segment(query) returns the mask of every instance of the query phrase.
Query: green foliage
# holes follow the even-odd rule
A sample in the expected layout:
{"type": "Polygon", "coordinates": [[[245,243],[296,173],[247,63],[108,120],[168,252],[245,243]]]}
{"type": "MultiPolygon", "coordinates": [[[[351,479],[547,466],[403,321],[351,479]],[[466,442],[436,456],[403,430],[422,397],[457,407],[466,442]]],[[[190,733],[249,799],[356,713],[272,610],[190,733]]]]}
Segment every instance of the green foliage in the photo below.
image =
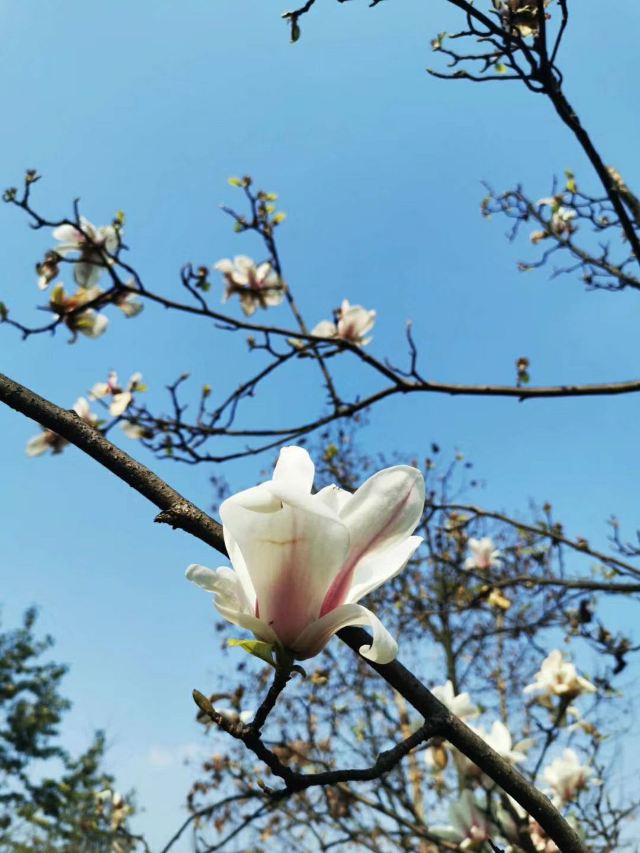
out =
{"type": "Polygon", "coordinates": [[[96,795],[107,789],[113,790],[113,778],[103,770],[105,739],[103,733],[97,733],[86,751],[78,757],[71,757],[59,744],[59,727],[71,703],[60,694],[61,682],[67,670],[65,666],[46,660],[46,654],[54,643],[50,637],[39,639],[33,634],[37,611],[30,609],[24,615],[21,627],[7,632],[0,631],[0,849],[5,853],[99,853],[132,849],[123,830],[112,828],[113,810],[110,800],[108,806],[96,795]]]}

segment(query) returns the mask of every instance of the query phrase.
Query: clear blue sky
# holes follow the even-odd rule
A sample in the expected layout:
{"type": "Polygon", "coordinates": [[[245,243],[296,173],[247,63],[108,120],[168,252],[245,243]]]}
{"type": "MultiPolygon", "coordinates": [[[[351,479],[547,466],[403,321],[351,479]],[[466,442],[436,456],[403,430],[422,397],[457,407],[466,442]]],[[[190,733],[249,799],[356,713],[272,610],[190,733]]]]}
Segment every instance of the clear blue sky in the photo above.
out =
{"type": "MultiPolygon", "coordinates": [[[[538,384],[633,378],[640,372],[639,295],[588,293],[571,277],[550,280],[548,271],[519,275],[514,262],[531,251],[524,241],[512,246],[505,241],[506,222],[484,222],[479,214],[483,178],[502,190],[521,180],[534,198],[548,194],[551,177],[571,166],[581,179],[588,165],[545,101],[512,84],[483,87],[431,80],[423,69],[436,63],[428,39],[456,21],[443,2],[389,1],[370,11],[363,2],[322,4],[303,23],[303,39],[290,46],[278,1],[201,0],[92,3],[0,0],[3,42],[0,54],[1,186],[16,184],[29,166],[44,174],[36,196],[43,210],[59,216],[77,195],[92,222],[106,223],[118,208],[126,210],[131,259],[153,287],[170,292],[182,262],[210,263],[239,252],[257,253],[255,242],[233,234],[217,203],[235,199],[226,177],[250,172],[268,189],[277,190],[289,218],[280,235],[286,275],[311,323],[324,317],[344,297],[379,311],[372,351],[382,355],[402,352],[404,321],[413,317],[425,374],[441,380],[512,382],[514,358],[527,354],[538,384]]],[[[189,691],[206,688],[216,670],[216,644],[208,602],[182,578],[186,564],[196,561],[216,566],[218,558],[195,540],[152,524],[153,508],[72,448],[59,458],[25,459],[23,446],[36,427],[0,408],[2,579],[5,622],[11,624],[31,602],[42,606],[42,626],[57,637],[57,656],[73,666],[66,687],[75,704],[64,737],[75,749],[85,745],[93,729],[105,726],[110,737],[109,763],[124,787],[135,786],[147,811],[138,822],[157,845],[178,823],[190,773],[179,762],[199,745],[189,691]]],[[[375,412],[365,438],[370,449],[426,453],[433,439],[447,452],[460,447],[488,484],[478,499],[489,506],[525,512],[530,498],[553,501],[570,532],[603,543],[606,517],[615,511],[632,529],[638,518],[638,397],[525,403],[426,396],[386,404],[375,412]]],[[[186,370],[221,394],[247,362],[240,341],[149,307],[137,321],[114,319],[105,337],[68,346],[64,335],[21,342],[11,329],[0,329],[1,370],[67,406],[114,367],[124,376],[141,369],[159,404],[164,383],[186,370]]],[[[636,64],[640,10],[632,1],[616,3],[615,22],[606,3],[583,0],[575,6],[563,58],[567,91],[608,161],[619,168],[631,186],[639,187],[636,64]]],[[[17,212],[1,206],[0,298],[28,318],[38,300],[33,267],[49,240],[29,230],[17,212]]],[[[176,487],[206,506],[211,499],[207,471],[162,463],[157,468],[176,487]]],[[[283,382],[254,411],[266,420],[293,406],[283,382]]],[[[267,458],[226,468],[232,486],[242,488],[255,480],[267,458]]],[[[310,410],[311,394],[300,396],[300,413],[310,410]]],[[[347,372],[343,380],[357,387],[357,373],[347,372]]]]}

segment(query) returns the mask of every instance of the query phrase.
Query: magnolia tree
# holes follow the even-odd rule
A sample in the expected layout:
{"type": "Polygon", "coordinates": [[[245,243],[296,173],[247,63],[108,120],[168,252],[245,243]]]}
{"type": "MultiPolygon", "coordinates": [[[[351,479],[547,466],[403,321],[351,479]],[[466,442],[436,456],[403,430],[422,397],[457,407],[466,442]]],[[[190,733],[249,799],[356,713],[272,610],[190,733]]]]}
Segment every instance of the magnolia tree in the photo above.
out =
{"type": "MultiPolygon", "coordinates": [[[[518,358],[513,385],[466,385],[425,378],[419,367],[419,342],[407,325],[405,363],[376,352],[372,337],[379,318],[371,305],[351,304],[350,294],[324,316],[306,316],[305,295],[288,282],[277,238],[285,219],[276,195],[246,176],[229,179],[238,201],[225,209],[237,234],[253,233],[262,242],[261,258],[243,255],[183,266],[176,289],[162,292],[144,280],[125,241],[125,216],[119,211],[107,225],[94,225],[74,203],[70,216],[46,213],[37,202],[38,172],[29,170],[21,186],[5,190],[4,200],[51,240],[37,264],[34,291],[46,299],[47,320],[31,326],[12,310],[10,291],[0,305],[1,332],[29,338],[49,332],[82,348],[109,331],[109,326],[158,309],[210,322],[233,343],[248,344],[255,367],[222,399],[207,384],[194,395],[185,373],[169,384],[167,407],[158,410],[145,400],[146,386],[139,371],[126,378],[105,370],[90,389],[69,388],[70,411],[5,376],[0,377],[0,400],[41,426],[26,443],[27,455],[60,454],[72,443],[149,500],[160,511],[156,519],[203,541],[219,553],[220,568],[189,565],[185,577],[211,595],[237,672],[194,691],[198,722],[207,729],[212,752],[188,795],[189,817],[163,848],[169,851],[190,835],[197,850],[327,849],[415,850],[614,851],[633,837],[625,821],[634,813],[633,792],[621,792],[610,734],[620,728],[626,711],[615,684],[635,647],[602,613],[601,599],[640,593],[639,549],[624,542],[614,521],[607,553],[567,536],[548,503],[519,519],[476,505],[468,462],[441,462],[438,447],[416,448],[415,458],[387,447],[371,458],[358,448],[363,417],[375,419],[377,403],[392,396],[404,413],[415,394],[458,394],[525,399],[637,393],[640,380],[540,387],[530,384],[527,358],[518,358]],[[293,367],[318,389],[316,410],[294,396],[280,423],[265,427],[246,403],[270,391],[268,379],[293,367]],[[164,460],[214,466],[220,522],[173,489],[164,460]],[[225,491],[223,462],[268,451],[275,457],[271,476],[234,494],[225,491]],[[360,396],[347,391],[345,363],[376,389],[360,396]],[[586,650],[600,662],[586,669],[586,650]]],[[[617,169],[606,165],[563,90],[559,58],[569,19],[569,0],[441,0],[460,12],[460,30],[434,35],[435,77],[475,82],[511,80],[548,99],[593,166],[593,174],[553,181],[550,196],[529,198],[521,187],[486,194],[481,213],[511,219],[513,240],[522,232],[534,257],[520,264],[523,270],[545,265],[552,258],[592,289],[640,288],[640,204],[617,169]]],[[[109,845],[125,850],[147,846],[129,831],[125,799],[104,786],[94,792],[96,815],[110,814],[109,845]]],[[[316,0],[283,14],[296,42],[316,0]]]]}

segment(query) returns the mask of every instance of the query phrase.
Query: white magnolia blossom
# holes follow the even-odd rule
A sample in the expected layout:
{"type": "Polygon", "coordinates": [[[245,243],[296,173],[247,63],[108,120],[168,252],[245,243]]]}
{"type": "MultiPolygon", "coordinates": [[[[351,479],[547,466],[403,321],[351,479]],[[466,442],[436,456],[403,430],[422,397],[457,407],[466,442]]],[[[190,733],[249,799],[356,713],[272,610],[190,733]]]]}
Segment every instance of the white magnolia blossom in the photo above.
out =
{"type": "MultiPolygon", "coordinates": [[[[123,292],[115,295],[112,300],[112,304],[119,308],[126,318],[131,318],[138,315],[144,308],[143,304],[136,293],[128,292],[123,292]]],[[[128,282],[128,286],[132,287],[132,282],[128,282]]]]}
{"type": "Polygon", "coordinates": [[[525,739],[513,745],[512,737],[506,725],[501,720],[496,720],[492,725],[491,730],[487,733],[482,726],[474,729],[479,736],[483,738],[489,746],[503,758],[513,765],[526,761],[526,752],[533,744],[532,739],[525,739]]]}
{"type": "Polygon", "coordinates": [[[543,770],[543,778],[552,791],[552,800],[557,807],[564,805],[574,799],[579,791],[583,790],[587,785],[592,772],[591,767],[580,764],[580,759],[573,749],[568,748],[563,751],[562,755],[558,757],[543,770]]]}
{"type": "Polygon", "coordinates": [[[239,722],[247,725],[252,722],[255,715],[255,712],[251,710],[238,710],[234,708],[222,708],[214,705],[214,710],[219,714],[231,722],[239,722]]]}
{"type": "Polygon", "coordinates": [[[463,791],[458,802],[452,803],[449,809],[449,816],[450,824],[446,826],[432,826],[430,832],[443,840],[457,842],[461,851],[484,851],[488,849],[486,843],[496,831],[490,820],[480,809],[471,792],[467,789],[463,791]]]}
{"type": "Polygon", "coordinates": [[[529,817],[529,833],[532,844],[537,853],[562,853],[557,846],[547,835],[541,826],[533,818],[529,817]]]}
{"type": "Polygon", "coordinates": [[[81,307],[96,300],[103,292],[99,287],[82,288],[72,295],[66,295],[64,285],[60,282],[52,289],[50,297],[50,306],[52,310],[63,318],[66,325],[75,334],[80,333],[90,338],[96,338],[103,334],[108,325],[108,318],[103,314],[90,307],[82,311],[76,311],[81,307]]]}
{"type": "Polygon", "coordinates": [[[534,677],[534,682],[526,686],[523,691],[526,694],[535,692],[544,696],[559,696],[569,698],[574,698],[583,693],[596,693],[596,687],[586,679],[579,675],[573,663],[565,660],[561,650],[552,650],[543,662],[539,670],[534,677]]]}
{"type": "Polygon", "coordinates": [[[311,334],[319,337],[330,338],[339,338],[362,347],[371,342],[372,337],[366,337],[367,333],[371,331],[375,322],[376,310],[368,310],[359,305],[351,305],[346,298],[338,309],[336,317],[337,323],[330,321],[324,320],[316,325],[311,334]]]}
{"type": "Polygon", "coordinates": [[[365,482],[354,494],[331,484],[312,495],[314,465],[307,451],[299,447],[282,448],[271,480],[227,498],[220,507],[226,545],[233,568],[222,567],[215,571],[193,564],[187,570],[187,578],[212,593],[217,611],[227,620],[253,632],[258,639],[287,649],[300,660],[318,655],[332,635],[347,625],[366,625],[373,633],[372,645],[359,648],[362,656],[379,663],[391,662],[397,654],[397,644],[373,613],[356,602],[402,570],[422,540],[412,534],[419,522],[424,505],[424,480],[419,470],[408,466],[397,466],[380,471],[365,482]]]}
{"type": "Polygon", "coordinates": [[[107,382],[101,383],[96,383],[91,390],[89,395],[90,399],[102,399],[111,395],[111,402],[109,408],[109,413],[114,417],[118,417],[124,413],[133,401],[133,394],[137,391],[143,391],[147,389],[142,383],[142,375],[139,371],[133,374],[124,388],[119,385],[117,373],[115,371],[111,371],[108,376],[107,382]]]}
{"type": "Polygon", "coordinates": [[[250,316],[254,313],[257,307],[266,308],[279,305],[284,297],[284,286],[276,272],[268,261],[257,266],[252,259],[246,256],[239,255],[231,259],[221,259],[213,267],[224,275],[226,286],[222,301],[225,302],[237,292],[244,315],[250,316]]]}
{"type": "Polygon", "coordinates": [[[531,233],[530,238],[533,243],[537,243],[545,239],[551,235],[561,238],[569,237],[576,229],[573,221],[577,215],[575,210],[561,205],[561,196],[552,197],[540,199],[537,203],[538,207],[551,207],[551,217],[546,231],[535,231],[531,233]]]}
{"type": "Polygon", "coordinates": [[[492,539],[488,537],[484,537],[480,539],[470,538],[468,542],[469,548],[471,553],[464,563],[464,569],[469,570],[477,569],[480,570],[486,570],[498,566],[501,561],[501,552],[495,548],[495,545],[492,539]]]}
{"type": "Polygon", "coordinates": [[[151,436],[150,432],[146,427],[125,419],[120,421],[119,425],[125,435],[129,438],[135,440],[139,440],[142,438],[151,436]]]}
{"type": "Polygon", "coordinates": [[[79,252],[79,257],[74,263],[74,279],[79,286],[89,288],[97,285],[105,265],[102,252],[112,255],[116,252],[120,243],[118,232],[114,226],[110,225],[97,227],[84,217],[80,216],[79,228],[71,224],[64,224],[53,230],[53,237],[60,243],[55,248],[55,253],[62,257],[72,253],[79,252]]]}
{"type": "Polygon", "coordinates": [[[479,709],[471,702],[469,694],[465,692],[455,695],[451,680],[447,680],[447,682],[443,685],[433,687],[431,691],[436,698],[445,705],[450,712],[463,720],[469,719],[479,715],[479,709]]]}
{"type": "MultiPolygon", "coordinates": [[[[45,428],[42,432],[32,438],[27,442],[25,450],[27,456],[32,457],[39,456],[49,451],[53,454],[59,454],[69,442],[65,439],[51,430],[45,428]]],[[[91,411],[89,402],[83,397],[79,397],[74,404],[73,410],[81,419],[91,426],[95,427],[98,422],[98,416],[91,411]]]]}

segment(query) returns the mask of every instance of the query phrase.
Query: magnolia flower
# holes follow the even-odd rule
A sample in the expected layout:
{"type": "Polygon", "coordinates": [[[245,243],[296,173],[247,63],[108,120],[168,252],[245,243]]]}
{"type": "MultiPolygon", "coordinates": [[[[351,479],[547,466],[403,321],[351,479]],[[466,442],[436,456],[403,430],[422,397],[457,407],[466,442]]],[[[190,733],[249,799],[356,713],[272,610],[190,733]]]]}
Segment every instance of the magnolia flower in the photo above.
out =
{"type": "Polygon", "coordinates": [[[91,390],[89,395],[90,399],[101,399],[107,396],[111,396],[112,400],[109,408],[109,412],[113,417],[117,417],[123,414],[133,401],[133,394],[137,391],[143,391],[147,389],[142,383],[142,374],[139,372],[132,374],[125,389],[119,386],[117,373],[114,371],[110,371],[107,382],[103,383],[96,383],[91,390]]]}
{"type": "Polygon", "coordinates": [[[544,769],[543,774],[544,779],[551,788],[553,795],[552,800],[557,808],[574,799],[577,793],[586,787],[592,771],[590,767],[580,764],[580,760],[574,750],[567,748],[563,753],[544,769]]]}
{"type": "MultiPolygon", "coordinates": [[[[495,720],[489,732],[482,726],[477,727],[471,726],[469,727],[505,760],[514,765],[524,762],[526,758],[526,752],[533,744],[532,739],[525,739],[513,745],[512,737],[506,725],[499,720],[495,720]]],[[[477,781],[486,788],[493,787],[493,781],[487,776],[469,759],[461,753],[456,753],[456,761],[462,774],[477,781]]]]}
{"type": "Polygon", "coordinates": [[[219,613],[229,621],[251,631],[260,640],[289,650],[298,660],[318,655],[332,635],[347,625],[366,625],[373,631],[372,645],[359,648],[363,657],[379,663],[388,663],[397,655],[397,644],[372,612],[356,602],[402,570],[422,540],[412,535],[421,517],[424,500],[424,480],[418,469],[399,465],[376,473],[353,494],[332,484],[313,494],[314,465],[307,451],[299,447],[282,448],[271,480],[241,492],[224,501],[220,508],[226,545],[233,568],[224,567],[214,571],[195,564],[188,567],[187,578],[214,594],[214,603],[219,613]]]}
{"type": "Polygon", "coordinates": [[[486,815],[481,811],[472,794],[469,790],[464,790],[458,802],[452,804],[449,809],[450,826],[435,826],[431,828],[431,833],[444,840],[458,842],[460,850],[469,851],[482,851],[490,849],[485,845],[496,830],[486,815]]]}
{"type": "Polygon", "coordinates": [[[71,224],[64,224],[53,230],[53,237],[61,243],[55,248],[55,252],[62,257],[74,252],[79,252],[79,258],[74,264],[74,279],[79,286],[89,288],[96,285],[105,266],[104,253],[112,255],[116,252],[120,244],[119,233],[113,225],[96,227],[84,217],[80,216],[79,228],[71,224]]]}
{"type": "Polygon", "coordinates": [[[517,764],[526,760],[526,751],[532,746],[533,742],[531,739],[525,739],[512,746],[512,737],[506,725],[501,720],[496,720],[493,724],[490,732],[486,733],[482,727],[475,728],[476,733],[497,753],[511,764],[517,764]]]}
{"type": "Polygon", "coordinates": [[[115,295],[112,300],[112,303],[121,310],[125,317],[130,318],[138,315],[144,309],[144,305],[140,300],[137,294],[130,292],[123,292],[115,295]]]}
{"type": "Polygon", "coordinates": [[[351,305],[346,298],[336,313],[337,323],[325,320],[318,323],[311,333],[317,337],[332,338],[338,338],[360,346],[368,344],[373,338],[364,336],[373,328],[376,316],[376,311],[366,309],[359,305],[351,305]]]}
{"type": "Polygon", "coordinates": [[[75,335],[79,332],[90,338],[95,338],[104,333],[108,324],[108,318],[104,315],[91,308],[81,311],[76,310],[95,300],[103,293],[99,287],[93,287],[79,290],[73,295],[66,295],[63,283],[57,283],[51,292],[50,299],[50,309],[63,318],[66,325],[75,335]]]}
{"type": "Polygon", "coordinates": [[[480,539],[470,538],[468,543],[471,554],[466,560],[463,567],[467,570],[473,569],[486,570],[499,565],[501,561],[501,552],[497,550],[491,538],[485,537],[480,539]]]}
{"type": "Polygon", "coordinates": [[[234,708],[221,708],[216,706],[214,710],[219,714],[231,722],[239,722],[245,724],[250,724],[255,715],[253,710],[238,710],[234,708]]]}
{"type": "MultiPolygon", "coordinates": [[[[53,455],[60,453],[68,443],[66,439],[49,429],[44,429],[41,433],[31,438],[27,443],[25,450],[27,456],[32,457],[40,456],[50,450],[53,455]]],[[[81,419],[91,426],[95,427],[98,422],[98,416],[91,411],[88,401],[84,397],[79,397],[74,404],[73,410],[81,419]]]]}
{"type": "Polygon", "coordinates": [[[226,282],[226,287],[222,301],[225,302],[237,292],[244,315],[250,316],[254,313],[257,307],[266,308],[279,305],[284,297],[284,286],[279,277],[268,261],[257,266],[250,257],[239,255],[232,260],[228,259],[219,260],[213,267],[222,273],[226,282]]]}
{"type": "Polygon", "coordinates": [[[125,420],[120,421],[120,427],[125,435],[129,438],[134,440],[138,440],[145,437],[151,437],[152,433],[149,429],[139,424],[125,419],[125,420]]]}
{"type": "Polygon", "coordinates": [[[583,693],[596,693],[596,687],[586,679],[578,675],[577,671],[573,663],[564,660],[562,652],[556,649],[551,652],[543,662],[539,670],[534,677],[534,682],[526,686],[523,691],[526,694],[535,692],[548,696],[560,696],[568,699],[572,699],[583,693]]]}
{"type": "Polygon", "coordinates": [[[479,710],[471,701],[468,693],[466,692],[455,695],[451,680],[448,680],[444,685],[433,687],[431,691],[436,698],[445,705],[450,712],[463,720],[478,716],[479,710]]]}
{"type": "Polygon", "coordinates": [[[569,237],[576,230],[573,220],[578,216],[574,209],[566,208],[561,205],[562,196],[555,196],[541,199],[537,203],[537,207],[542,207],[547,206],[551,208],[552,214],[547,228],[543,231],[535,231],[529,236],[532,242],[537,243],[552,235],[561,238],[569,237]]]}
{"type": "Polygon", "coordinates": [[[529,817],[529,836],[536,853],[562,853],[557,846],[546,834],[542,827],[533,818],[529,817]]]}

